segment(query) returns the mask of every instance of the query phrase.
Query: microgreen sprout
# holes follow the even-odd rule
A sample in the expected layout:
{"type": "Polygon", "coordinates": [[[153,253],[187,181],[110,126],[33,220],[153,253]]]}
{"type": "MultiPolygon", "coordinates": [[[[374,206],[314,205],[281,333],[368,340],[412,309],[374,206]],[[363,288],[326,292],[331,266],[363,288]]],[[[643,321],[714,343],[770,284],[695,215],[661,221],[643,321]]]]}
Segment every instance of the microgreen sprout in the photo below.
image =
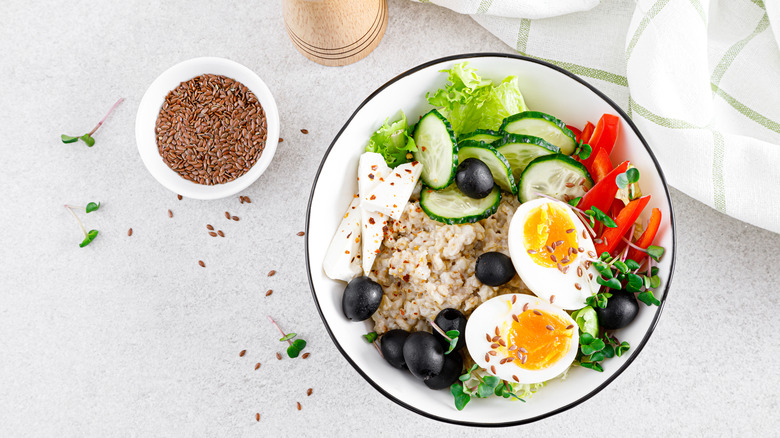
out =
{"type": "Polygon", "coordinates": [[[82,231],[84,235],[84,240],[78,245],[83,248],[88,245],[96,238],[98,234],[98,230],[91,230],[87,231],[83,224],[74,211],[74,209],[84,209],[87,214],[98,209],[101,203],[90,202],[86,207],[73,206],[69,205],[64,205],[65,208],[73,215],[82,231]]]}
{"type": "Polygon", "coordinates": [[[601,222],[605,226],[609,228],[616,228],[617,225],[612,218],[602,211],[594,206],[590,206],[592,207],[584,212],[588,216],[592,227],[595,225],[594,220],[601,222]]]}
{"type": "Polygon", "coordinates": [[[627,341],[620,342],[613,336],[606,335],[602,338],[598,338],[588,333],[580,333],[580,350],[578,353],[580,366],[600,372],[604,371],[601,361],[616,356],[620,357],[625,352],[629,350],[630,346],[627,341]]]}
{"type": "Polygon", "coordinates": [[[588,144],[581,142],[577,145],[573,155],[577,155],[580,159],[585,160],[589,158],[592,152],[592,147],[588,144]]]}
{"type": "Polygon", "coordinates": [[[629,185],[638,182],[640,175],[638,169],[632,167],[625,172],[618,174],[616,178],[616,183],[619,189],[625,189],[629,185]]]}
{"type": "Polygon", "coordinates": [[[379,345],[377,344],[378,334],[375,332],[370,332],[361,336],[367,343],[373,344],[380,356],[384,358],[384,356],[379,345]]]}
{"type": "Polygon", "coordinates": [[[467,372],[459,376],[459,382],[454,383],[450,388],[451,394],[453,395],[456,409],[461,410],[468,404],[472,397],[481,398],[486,398],[493,395],[505,398],[512,397],[524,402],[526,401],[518,395],[512,384],[502,380],[495,376],[482,376],[476,372],[479,367],[475,363],[467,372]],[[476,386],[469,387],[468,384],[471,380],[476,380],[476,386]]]}
{"type": "Polygon", "coordinates": [[[450,354],[454,349],[458,342],[460,334],[460,331],[456,330],[451,330],[444,332],[435,322],[431,321],[430,323],[433,328],[449,342],[449,347],[445,354],[450,354]]]}
{"type": "Polygon", "coordinates": [[[300,353],[306,346],[306,341],[302,339],[298,339],[292,340],[298,335],[295,333],[291,333],[287,334],[283,332],[276,322],[269,315],[268,317],[269,321],[273,324],[276,329],[282,334],[281,342],[288,342],[287,355],[291,358],[296,358],[300,353]]]}
{"type": "MultiPolygon", "coordinates": [[[[660,305],[660,301],[655,297],[652,290],[660,286],[660,279],[657,274],[659,269],[650,267],[645,275],[639,274],[640,265],[635,261],[628,258],[624,261],[612,256],[605,251],[599,257],[599,261],[594,261],[593,265],[599,274],[595,282],[606,287],[607,291],[596,294],[586,299],[586,303],[593,307],[606,308],[607,302],[611,295],[608,291],[609,289],[622,290],[632,293],[638,293],[636,298],[647,305],[660,305]]],[[[653,251],[663,253],[663,248],[656,247],[660,249],[653,251]]]]}
{"type": "Polygon", "coordinates": [[[110,109],[107,114],[103,117],[93,129],[89,132],[80,136],[71,136],[64,134],[61,135],[61,141],[64,143],[73,143],[81,139],[88,147],[92,147],[95,143],[93,135],[102,125],[108,117],[113,111],[125,98],[120,98],[110,109]]]}

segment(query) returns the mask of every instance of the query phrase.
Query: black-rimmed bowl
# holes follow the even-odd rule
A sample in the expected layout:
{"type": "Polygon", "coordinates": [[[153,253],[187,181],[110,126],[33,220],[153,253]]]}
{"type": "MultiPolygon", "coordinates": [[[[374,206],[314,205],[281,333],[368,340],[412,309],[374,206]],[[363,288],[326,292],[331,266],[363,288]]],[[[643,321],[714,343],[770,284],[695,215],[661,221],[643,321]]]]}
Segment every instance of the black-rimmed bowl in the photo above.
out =
{"type": "Polygon", "coordinates": [[[675,234],[671,199],[662,171],[650,148],[635,126],[621,109],[601,92],[575,75],[551,64],[517,55],[484,53],[452,56],[431,61],[402,73],[379,88],[360,105],[338,133],[324,156],[311,191],[306,224],[306,260],[312,293],[324,324],[334,342],[345,358],[374,388],[401,406],[433,419],[457,424],[488,427],[518,425],[538,420],[571,408],[593,396],[611,382],[632,363],[647,342],[657,323],[666,300],[675,262],[675,234]],[[462,412],[455,409],[452,396],[448,390],[432,391],[409,374],[391,367],[380,357],[375,349],[361,338],[362,334],[372,331],[371,322],[355,323],[345,318],[341,309],[341,298],[345,284],[325,277],[322,266],[326,250],[350,201],[357,190],[357,163],[370,135],[388,118],[403,110],[412,121],[432,108],[425,99],[426,92],[436,90],[446,82],[446,74],[438,72],[464,60],[477,69],[480,75],[498,81],[509,75],[516,76],[529,109],[550,113],[571,125],[582,127],[588,121],[596,122],[603,113],[618,114],[622,120],[621,134],[612,155],[613,163],[629,160],[640,170],[642,191],[653,196],[645,214],[653,207],[661,209],[663,220],[655,243],[667,249],[660,263],[661,287],[655,292],[662,305],[649,307],[640,304],[640,313],[630,326],[618,331],[615,335],[631,344],[628,354],[604,361],[604,373],[578,367],[571,368],[566,379],[553,381],[523,404],[496,397],[472,400],[462,412]]]}

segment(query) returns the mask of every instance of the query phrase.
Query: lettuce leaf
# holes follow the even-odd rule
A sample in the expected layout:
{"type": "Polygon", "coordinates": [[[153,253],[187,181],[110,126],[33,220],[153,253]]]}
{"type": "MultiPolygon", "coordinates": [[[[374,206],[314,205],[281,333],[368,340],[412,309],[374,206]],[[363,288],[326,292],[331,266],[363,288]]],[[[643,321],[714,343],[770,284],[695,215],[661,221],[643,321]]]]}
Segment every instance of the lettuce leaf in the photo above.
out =
{"type": "Polygon", "coordinates": [[[365,152],[374,152],[382,154],[388,166],[392,168],[405,163],[413,161],[406,155],[417,150],[416,145],[413,139],[410,135],[410,129],[405,115],[401,110],[401,118],[393,122],[389,122],[389,117],[384,123],[370,138],[365,152]]]}
{"type": "Polygon", "coordinates": [[[448,81],[445,87],[425,96],[430,104],[440,108],[440,112],[449,120],[456,135],[466,132],[471,132],[477,129],[490,129],[495,130],[499,128],[503,119],[511,115],[528,110],[519,89],[517,77],[509,76],[496,86],[489,80],[482,78],[476,73],[476,69],[466,68],[467,63],[455,64],[450,70],[441,70],[448,74],[448,81]]]}

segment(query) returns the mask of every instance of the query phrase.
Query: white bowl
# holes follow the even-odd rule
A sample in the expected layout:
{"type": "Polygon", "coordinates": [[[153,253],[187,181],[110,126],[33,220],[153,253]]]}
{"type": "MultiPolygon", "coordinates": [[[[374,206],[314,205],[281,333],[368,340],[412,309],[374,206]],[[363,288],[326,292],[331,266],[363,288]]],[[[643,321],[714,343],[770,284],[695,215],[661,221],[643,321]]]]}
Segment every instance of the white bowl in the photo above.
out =
{"type": "Polygon", "coordinates": [[[664,177],[649,147],[629,118],[615,103],[578,77],[553,65],[521,56],[504,54],[465,54],[434,60],[399,75],[370,95],[357,109],[337,135],[324,157],[312,189],[307,219],[306,257],[312,293],[326,327],[336,345],[350,364],[376,389],[395,402],[415,412],[441,421],[474,426],[507,426],[531,422],[571,408],[597,393],[618,376],[636,357],[648,340],[658,320],[665,302],[675,263],[675,235],[671,201],[664,177]],[[356,176],[358,159],[370,135],[387,119],[401,109],[414,121],[432,107],[425,101],[425,93],[437,89],[446,82],[446,75],[438,71],[467,60],[482,76],[498,81],[509,75],[517,75],[528,108],[552,114],[569,124],[581,127],[588,121],[596,122],[603,113],[617,114],[622,118],[621,134],[612,156],[616,163],[629,158],[640,171],[643,192],[654,195],[647,210],[655,206],[662,211],[663,220],[656,242],[667,250],[659,266],[662,285],[656,293],[662,304],[657,307],[648,307],[640,303],[640,313],[630,326],[616,332],[617,338],[630,342],[631,348],[627,354],[603,361],[604,373],[578,367],[571,369],[565,381],[554,381],[531,397],[527,403],[514,402],[501,398],[473,399],[462,412],[455,409],[452,396],[448,390],[432,391],[410,374],[391,367],[359,336],[371,330],[372,322],[354,323],[344,317],[341,307],[341,297],[346,284],[328,279],[323,273],[322,266],[326,250],[346,207],[357,190],[356,176]]]}
{"type": "Polygon", "coordinates": [[[140,102],[136,119],[136,140],[139,153],[147,169],[159,183],[173,192],[189,198],[207,200],[223,198],[233,195],[245,189],[260,177],[272,161],[278,142],[280,127],[278,110],[274,99],[269,89],[259,76],[245,66],[230,60],[214,57],[200,57],[181,62],[162,73],[149,87],[140,102]],[[243,175],[228,183],[213,185],[198,184],[183,178],[164,163],[158,151],[155,133],[155,126],[158,115],[167,94],[181,83],[202,74],[214,74],[227,76],[243,84],[254,93],[262,106],[266,116],[267,132],[265,147],[258,161],[243,175]]]}

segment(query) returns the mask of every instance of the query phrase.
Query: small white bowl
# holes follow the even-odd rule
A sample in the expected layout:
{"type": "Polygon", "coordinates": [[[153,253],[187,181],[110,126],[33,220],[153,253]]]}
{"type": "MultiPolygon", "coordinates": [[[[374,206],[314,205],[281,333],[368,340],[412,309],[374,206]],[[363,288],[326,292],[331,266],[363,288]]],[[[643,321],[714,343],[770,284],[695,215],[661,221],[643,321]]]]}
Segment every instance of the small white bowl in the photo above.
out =
{"type": "Polygon", "coordinates": [[[279,115],[276,103],[269,89],[259,76],[245,66],[227,59],[214,57],[200,57],[181,62],[162,73],[149,87],[140,102],[136,119],[136,140],[139,153],[147,169],[158,182],[173,192],[189,198],[207,200],[224,198],[235,194],[245,189],[260,177],[272,161],[277,145],[280,129],[279,115]],[[223,184],[211,185],[198,184],[185,179],[166,165],[159,154],[155,133],[156,120],[167,94],[181,83],[204,74],[213,74],[226,76],[243,84],[254,93],[262,106],[266,116],[267,130],[265,147],[259,159],[248,172],[232,181],[223,184]]]}

